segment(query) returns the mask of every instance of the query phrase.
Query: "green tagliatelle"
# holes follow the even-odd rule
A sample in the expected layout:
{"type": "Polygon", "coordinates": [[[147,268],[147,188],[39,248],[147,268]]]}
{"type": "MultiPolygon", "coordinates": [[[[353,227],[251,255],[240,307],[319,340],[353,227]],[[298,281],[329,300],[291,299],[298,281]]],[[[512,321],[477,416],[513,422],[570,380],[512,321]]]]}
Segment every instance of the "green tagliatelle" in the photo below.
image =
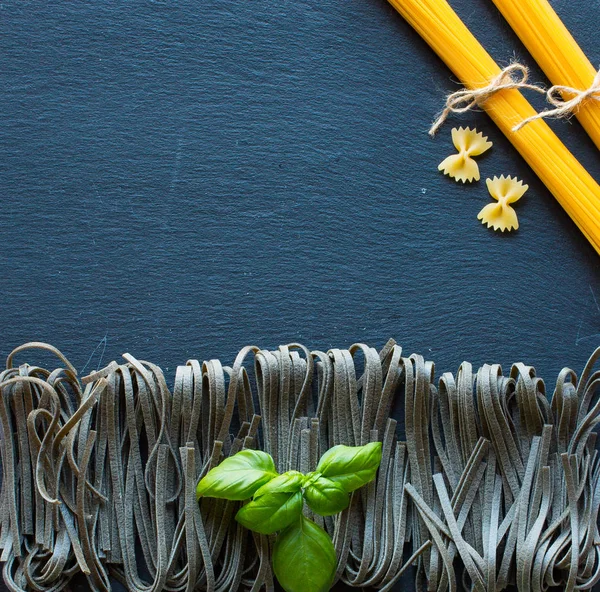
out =
{"type": "Polygon", "coordinates": [[[600,460],[596,447],[600,410],[599,348],[579,376],[565,368],[553,381],[549,401],[545,384],[530,365],[515,363],[505,375],[497,364],[474,369],[465,361],[455,374],[447,372],[435,379],[433,363],[416,354],[406,356],[392,340],[379,351],[360,343],[347,350],[312,351],[296,343],[270,351],[244,347],[229,367],[215,359],[178,366],[172,389],[158,366],[126,354],[121,364],[114,362],[83,378],[57,349],[35,342],[13,350],[0,377],[0,449],[3,472],[0,511],[0,558],[4,563],[3,576],[9,589],[45,592],[73,587],[76,574],[92,592],[109,592],[116,579],[133,592],[168,589],[173,592],[273,589],[278,576],[288,588],[311,580],[316,589],[338,584],[390,592],[407,566],[414,565],[418,582],[441,592],[466,586],[476,590],[590,590],[600,576],[599,530],[600,460]],[[56,356],[58,369],[44,370],[36,361],[39,347],[56,356]],[[357,476],[373,479],[352,492],[357,476]],[[364,458],[381,459],[376,473],[364,458]],[[205,480],[199,501],[195,492],[202,476],[205,480]],[[246,500],[206,497],[209,493],[246,500]]]}

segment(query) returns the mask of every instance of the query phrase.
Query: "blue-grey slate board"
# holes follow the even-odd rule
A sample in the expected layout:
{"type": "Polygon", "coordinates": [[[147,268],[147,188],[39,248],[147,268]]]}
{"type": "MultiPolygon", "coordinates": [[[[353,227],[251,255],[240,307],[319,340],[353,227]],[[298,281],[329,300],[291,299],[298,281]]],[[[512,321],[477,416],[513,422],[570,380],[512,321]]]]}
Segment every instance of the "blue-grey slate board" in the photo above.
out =
{"type": "MultiPolygon", "coordinates": [[[[507,372],[515,360],[533,364],[551,389],[557,373],[565,364],[578,371],[600,340],[600,259],[562,209],[484,113],[453,118],[432,141],[426,132],[446,93],[459,87],[447,68],[384,0],[122,1],[0,1],[0,183],[3,213],[0,219],[1,325],[0,356],[29,339],[48,341],[60,348],[78,368],[92,368],[127,351],[161,365],[169,377],[186,359],[218,357],[229,363],[241,346],[251,343],[270,348],[294,340],[322,350],[363,341],[379,347],[392,336],[409,352],[418,352],[435,361],[437,372],[455,371],[462,360],[501,363],[507,372]],[[483,177],[511,173],[530,186],[517,208],[521,228],[509,236],[482,227],[475,215],[490,199],[483,181],[463,187],[436,171],[438,163],[452,151],[450,128],[459,124],[477,126],[495,145],[479,162],[483,177]]],[[[515,58],[531,67],[533,80],[548,82],[489,0],[453,0],[453,7],[501,65],[515,58]]],[[[555,0],[554,6],[594,64],[600,64],[600,0],[555,0]]],[[[552,122],[553,128],[596,179],[600,179],[600,155],[577,122],[552,122]]]]}

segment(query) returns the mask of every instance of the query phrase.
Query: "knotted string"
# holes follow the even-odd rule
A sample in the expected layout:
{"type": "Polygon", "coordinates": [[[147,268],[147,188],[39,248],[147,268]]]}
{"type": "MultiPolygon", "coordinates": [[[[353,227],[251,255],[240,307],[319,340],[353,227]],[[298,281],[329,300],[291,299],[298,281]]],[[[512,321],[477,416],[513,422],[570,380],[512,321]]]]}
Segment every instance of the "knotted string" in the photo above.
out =
{"type": "Polygon", "coordinates": [[[595,100],[600,102],[600,69],[596,74],[591,86],[585,90],[581,90],[567,86],[559,85],[552,86],[547,92],[547,101],[555,108],[540,112],[524,120],[514,127],[512,131],[518,131],[533,120],[544,118],[561,118],[572,114],[577,111],[582,103],[589,100],[595,100]],[[568,101],[563,98],[565,94],[573,96],[568,101]]]}
{"type": "Polygon", "coordinates": [[[526,67],[518,63],[513,63],[501,71],[497,76],[492,79],[488,85],[477,89],[464,89],[450,94],[446,99],[446,105],[444,109],[432,125],[429,131],[429,136],[434,136],[437,131],[443,124],[451,113],[464,113],[474,108],[479,106],[496,93],[502,90],[509,89],[526,89],[533,90],[540,93],[544,93],[544,90],[538,86],[527,83],[529,73],[526,67]]]}

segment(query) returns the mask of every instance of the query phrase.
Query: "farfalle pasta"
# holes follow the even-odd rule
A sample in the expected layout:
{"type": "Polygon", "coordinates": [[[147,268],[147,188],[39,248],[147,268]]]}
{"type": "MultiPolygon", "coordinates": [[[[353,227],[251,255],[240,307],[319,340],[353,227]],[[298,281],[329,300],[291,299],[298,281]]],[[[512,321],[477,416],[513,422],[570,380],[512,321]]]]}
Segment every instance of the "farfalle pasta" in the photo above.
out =
{"type": "Polygon", "coordinates": [[[460,127],[452,129],[452,140],[454,145],[458,151],[458,154],[450,155],[439,164],[438,169],[458,181],[467,182],[480,179],[479,167],[472,157],[482,154],[492,146],[492,142],[488,141],[481,132],[478,132],[474,129],[460,127]]]}
{"type": "Polygon", "coordinates": [[[528,185],[525,185],[520,181],[510,176],[501,175],[500,177],[495,176],[493,179],[486,179],[486,183],[490,194],[497,202],[486,205],[478,214],[478,219],[489,228],[502,231],[509,230],[518,229],[519,225],[517,215],[511,204],[519,200],[528,189],[528,185]]]}

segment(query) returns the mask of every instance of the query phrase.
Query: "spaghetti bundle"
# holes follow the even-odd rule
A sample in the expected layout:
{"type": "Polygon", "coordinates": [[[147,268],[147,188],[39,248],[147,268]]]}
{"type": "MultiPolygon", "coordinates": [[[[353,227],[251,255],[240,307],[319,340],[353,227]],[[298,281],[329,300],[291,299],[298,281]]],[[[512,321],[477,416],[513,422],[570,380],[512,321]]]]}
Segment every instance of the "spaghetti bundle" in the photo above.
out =
{"type": "MultiPolygon", "coordinates": [[[[583,91],[593,86],[597,74],[596,70],[547,0],[492,0],[552,83],[562,87],[569,87],[583,91]]],[[[580,122],[600,150],[600,89],[599,87],[597,100],[585,100],[578,104],[575,113],[580,122]]],[[[563,92],[564,98],[570,98],[568,92],[563,92]]]]}
{"type": "MultiPolygon", "coordinates": [[[[527,162],[588,239],[596,251],[600,253],[600,187],[551,130],[547,124],[541,120],[533,121],[517,133],[513,133],[512,128],[525,119],[533,116],[537,113],[519,91],[513,88],[506,88],[495,93],[480,104],[527,162]]],[[[445,0],[389,0],[390,4],[398,11],[444,61],[469,90],[487,86],[491,80],[497,79],[502,71],[471,33],[445,0]]]]}
{"type": "Polygon", "coordinates": [[[457,591],[460,579],[473,590],[502,590],[515,583],[523,591],[558,586],[565,590],[590,589],[600,578],[600,537],[597,520],[600,497],[600,462],[596,448],[596,427],[600,420],[600,349],[593,354],[579,379],[567,367],[559,374],[551,403],[546,399],[544,383],[532,367],[516,363],[505,377],[498,365],[484,365],[476,371],[465,361],[454,375],[446,372],[435,382],[433,363],[416,354],[407,357],[392,339],[380,351],[359,343],[346,350],[311,351],[296,343],[271,351],[244,347],[230,367],[213,360],[178,366],[172,390],[159,367],[125,353],[124,359],[81,379],[61,353],[44,344],[27,344],[11,354],[0,378],[3,480],[0,501],[0,545],[4,580],[10,590],[60,591],[83,574],[91,591],[108,591],[115,579],[134,592],[275,589],[270,559],[272,539],[245,529],[233,518],[240,502],[206,498],[196,503],[195,488],[199,479],[223,459],[245,448],[259,448],[271,454],[279,470],[314,470],[319,454],[337,444],[356,445],[381,440],[383,453],[378,478],[353,494],[349,508],[334,517],[310,516],[332,536],[338,561],[337,580],[358,588],[390,590],[408,564],[416,564],[417,588],[457,591]],[[13,360],[32,345],[56,352],[61,365],[53,371],[13,360]]]}

